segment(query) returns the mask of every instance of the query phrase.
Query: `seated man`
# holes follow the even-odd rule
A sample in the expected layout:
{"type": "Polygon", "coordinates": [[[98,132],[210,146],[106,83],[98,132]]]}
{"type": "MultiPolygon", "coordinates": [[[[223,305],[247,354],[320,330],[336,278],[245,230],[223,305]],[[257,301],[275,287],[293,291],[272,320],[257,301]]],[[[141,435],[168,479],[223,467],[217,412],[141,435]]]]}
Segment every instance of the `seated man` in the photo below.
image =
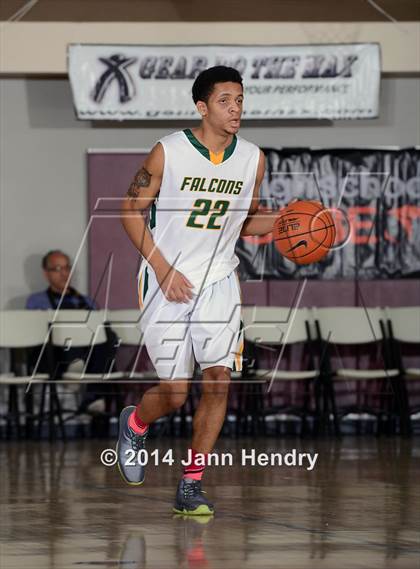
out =
{"type": "MultiPolygon", "coordinates": [[[[49,285],[45,291],[35,293],[29,296],[26,303],[26,309],[56,309],[58,306],[60,310],[75,309],[93,310],[97,308],[94,301],[89,297],[81,294],[74,288],[70,286],[69,279],[71,268],[70,258],[60,250],[51,250],[42,258],[42,266],[45,277],[49,285]]],[[[109,333],[108,342],[103,344],[96,345],[91,352],[87,365],[86,372],[101,374],[106,373],[115,356],[115,343],[112,333],[109,333]]],[[[87,360],[90,351],[89,347],[84,348],[76,347],[65,350],[58,347],[54,347],[55,375],[58,377],[66,371],[70,364],[76,360],[87,360]]],[[[87,384],[85,397],[79,409],[80,412],[90,409],[93,402],[98,399],[95,389],[95,384],[87,384]]],[[[47,371],[44,357],[38,366],[38,372],[47,371]]],[[[34,366],[40,353],[37,349],[30,361],[34,366]]],[[[101,409],[101,405],[93,405],[92,410],[101,409]]]]}
{"type": "Polygon", "coordinates": [[[44,274],[49,286],[45,291],[32,294],[27,298],[26,309],[56,309],[64,292],[63,300],[59,309],[96,309],[94,301],[87,296],[82,295],[67,283],[71,267],[70,259],[67,255],[59,250],[51,250],[42,258],[42,266],[44,274]]]}

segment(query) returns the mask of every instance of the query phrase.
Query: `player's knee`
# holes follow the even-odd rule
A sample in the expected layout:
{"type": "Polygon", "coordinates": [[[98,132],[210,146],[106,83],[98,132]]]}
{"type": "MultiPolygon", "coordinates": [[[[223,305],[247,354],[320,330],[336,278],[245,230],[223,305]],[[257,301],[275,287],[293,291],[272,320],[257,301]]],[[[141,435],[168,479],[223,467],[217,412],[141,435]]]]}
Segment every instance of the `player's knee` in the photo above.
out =
{"type": "Polygon", "coordinates": [[[181,382],[176,381],[165,384],[164,388],[167,401],[168,405],[173,409],[177,409],[182,406],[185,402],[187,398],[188,394],[188,384],[185,382],[181,382]]]}
{"type": "Polygon", "coordinates": [[[188,382],[184,381],[177,381],[162,381],[160,384],[160,390],[161,396],[165,397],[167,405],[172,409],[175,410],[182,406],[185,402],[187,398],[188,394],[189,387],[188,382]]]}
{"type": "Polygon", "coordinates": [[[209,394],[216,396],[224,397],[228,393],[230,385],[231,378],[231,374],[229,369],[215,367],[204,370],[203,375],[203,392],[209,394]]]}

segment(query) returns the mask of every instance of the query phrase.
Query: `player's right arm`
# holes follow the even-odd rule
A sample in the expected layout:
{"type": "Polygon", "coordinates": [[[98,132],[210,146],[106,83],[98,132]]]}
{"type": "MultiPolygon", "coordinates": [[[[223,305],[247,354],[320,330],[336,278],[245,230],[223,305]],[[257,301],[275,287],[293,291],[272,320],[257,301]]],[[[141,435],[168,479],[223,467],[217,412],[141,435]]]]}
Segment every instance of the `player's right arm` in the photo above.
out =
{"type": "Polygon", "coordinates": [[[128,190],[126,197],[123,201],[121,218],[123,226],[129,237],[142,256],[146,258],[153,269],[160,286],[166,298],[171,301],[180,302],[187,302],[192,296],[190,289],[194,287],[184,275],[169,264],[155,243],[146,223],[144,213],[153,203],[160,189],[164,166],[164,152],[162,146],[159,142],[152,150],[141,167],[136,174],[128,190]]]}

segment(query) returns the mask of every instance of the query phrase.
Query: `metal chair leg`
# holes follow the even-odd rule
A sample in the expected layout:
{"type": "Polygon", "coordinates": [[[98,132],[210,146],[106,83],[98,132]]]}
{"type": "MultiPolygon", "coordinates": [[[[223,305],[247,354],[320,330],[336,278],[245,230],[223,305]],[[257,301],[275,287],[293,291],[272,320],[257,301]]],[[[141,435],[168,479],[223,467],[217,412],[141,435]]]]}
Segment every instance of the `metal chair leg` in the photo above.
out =
{"type": "Polygon", "coordinates": [[[44,415],[45,397],[47,385],[45,382],[42,386],[41,399],[38,416],[37,435],[38,438],[41,438],[42,431],[42,427],[44,420],[44,415]]]}
{"type": "Polygon", "coordinates": [[[61,433],[63,439],[64,441],[66,437],[65,434],[64,421],[63,423],[61,404],[58,395],[56,387],[57,386],[53,384],[51,385],[52,391],[52,393],[50,393],[50,397],[52,396],[53,401],[55,409],[54,415],[55,414],[56,414],[61,433]]]}

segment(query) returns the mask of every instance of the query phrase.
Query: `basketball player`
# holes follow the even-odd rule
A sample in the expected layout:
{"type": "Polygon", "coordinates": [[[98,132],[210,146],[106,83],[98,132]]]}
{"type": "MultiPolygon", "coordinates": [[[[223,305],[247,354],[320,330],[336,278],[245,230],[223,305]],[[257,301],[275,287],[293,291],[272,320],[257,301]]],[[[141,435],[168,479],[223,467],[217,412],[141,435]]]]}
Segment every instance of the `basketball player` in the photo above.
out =
{"type": "Polygon", "coordinates": [[[127,458],[144,447],[149,426],[153,421],[178,409],[186,400],[196,361],[202,370],[202,395],[193,419],[193,440],[186,459],[191,461],[185,469],[176,494],[174,511],[186,514],[213,514],[214,508],[201,489],[201,481],[208,453],[213,449],[225,419],[231,370],[241,371],[243,342],[240,313],[241,306],[240,285],[235,269],[240,262],[234,252],[239,235],[264,235],[272,230],[274,216],[268,212],[257,211],[259,188],[264,176],[264,156],[257,146],[238,137],[243,104],[242,78],[234,68],[218,66],[203,71],[196,79],[192,89],[193,100],[202,119],[199,127],[173,133],[163,138],[154,146],[130,187],[123,208],[122,222],[129,237],[143,257],[138,280],[139,301],[141,313],[140,323],[148,353],[161,382],[146,392],[138,405],[125,408],[120,415],[118,447],[118,466],[126,483],[138,485],[144,482],[144,467],[127,458]],[[148,228],[141,212],[151,207],[148,228]]]}

